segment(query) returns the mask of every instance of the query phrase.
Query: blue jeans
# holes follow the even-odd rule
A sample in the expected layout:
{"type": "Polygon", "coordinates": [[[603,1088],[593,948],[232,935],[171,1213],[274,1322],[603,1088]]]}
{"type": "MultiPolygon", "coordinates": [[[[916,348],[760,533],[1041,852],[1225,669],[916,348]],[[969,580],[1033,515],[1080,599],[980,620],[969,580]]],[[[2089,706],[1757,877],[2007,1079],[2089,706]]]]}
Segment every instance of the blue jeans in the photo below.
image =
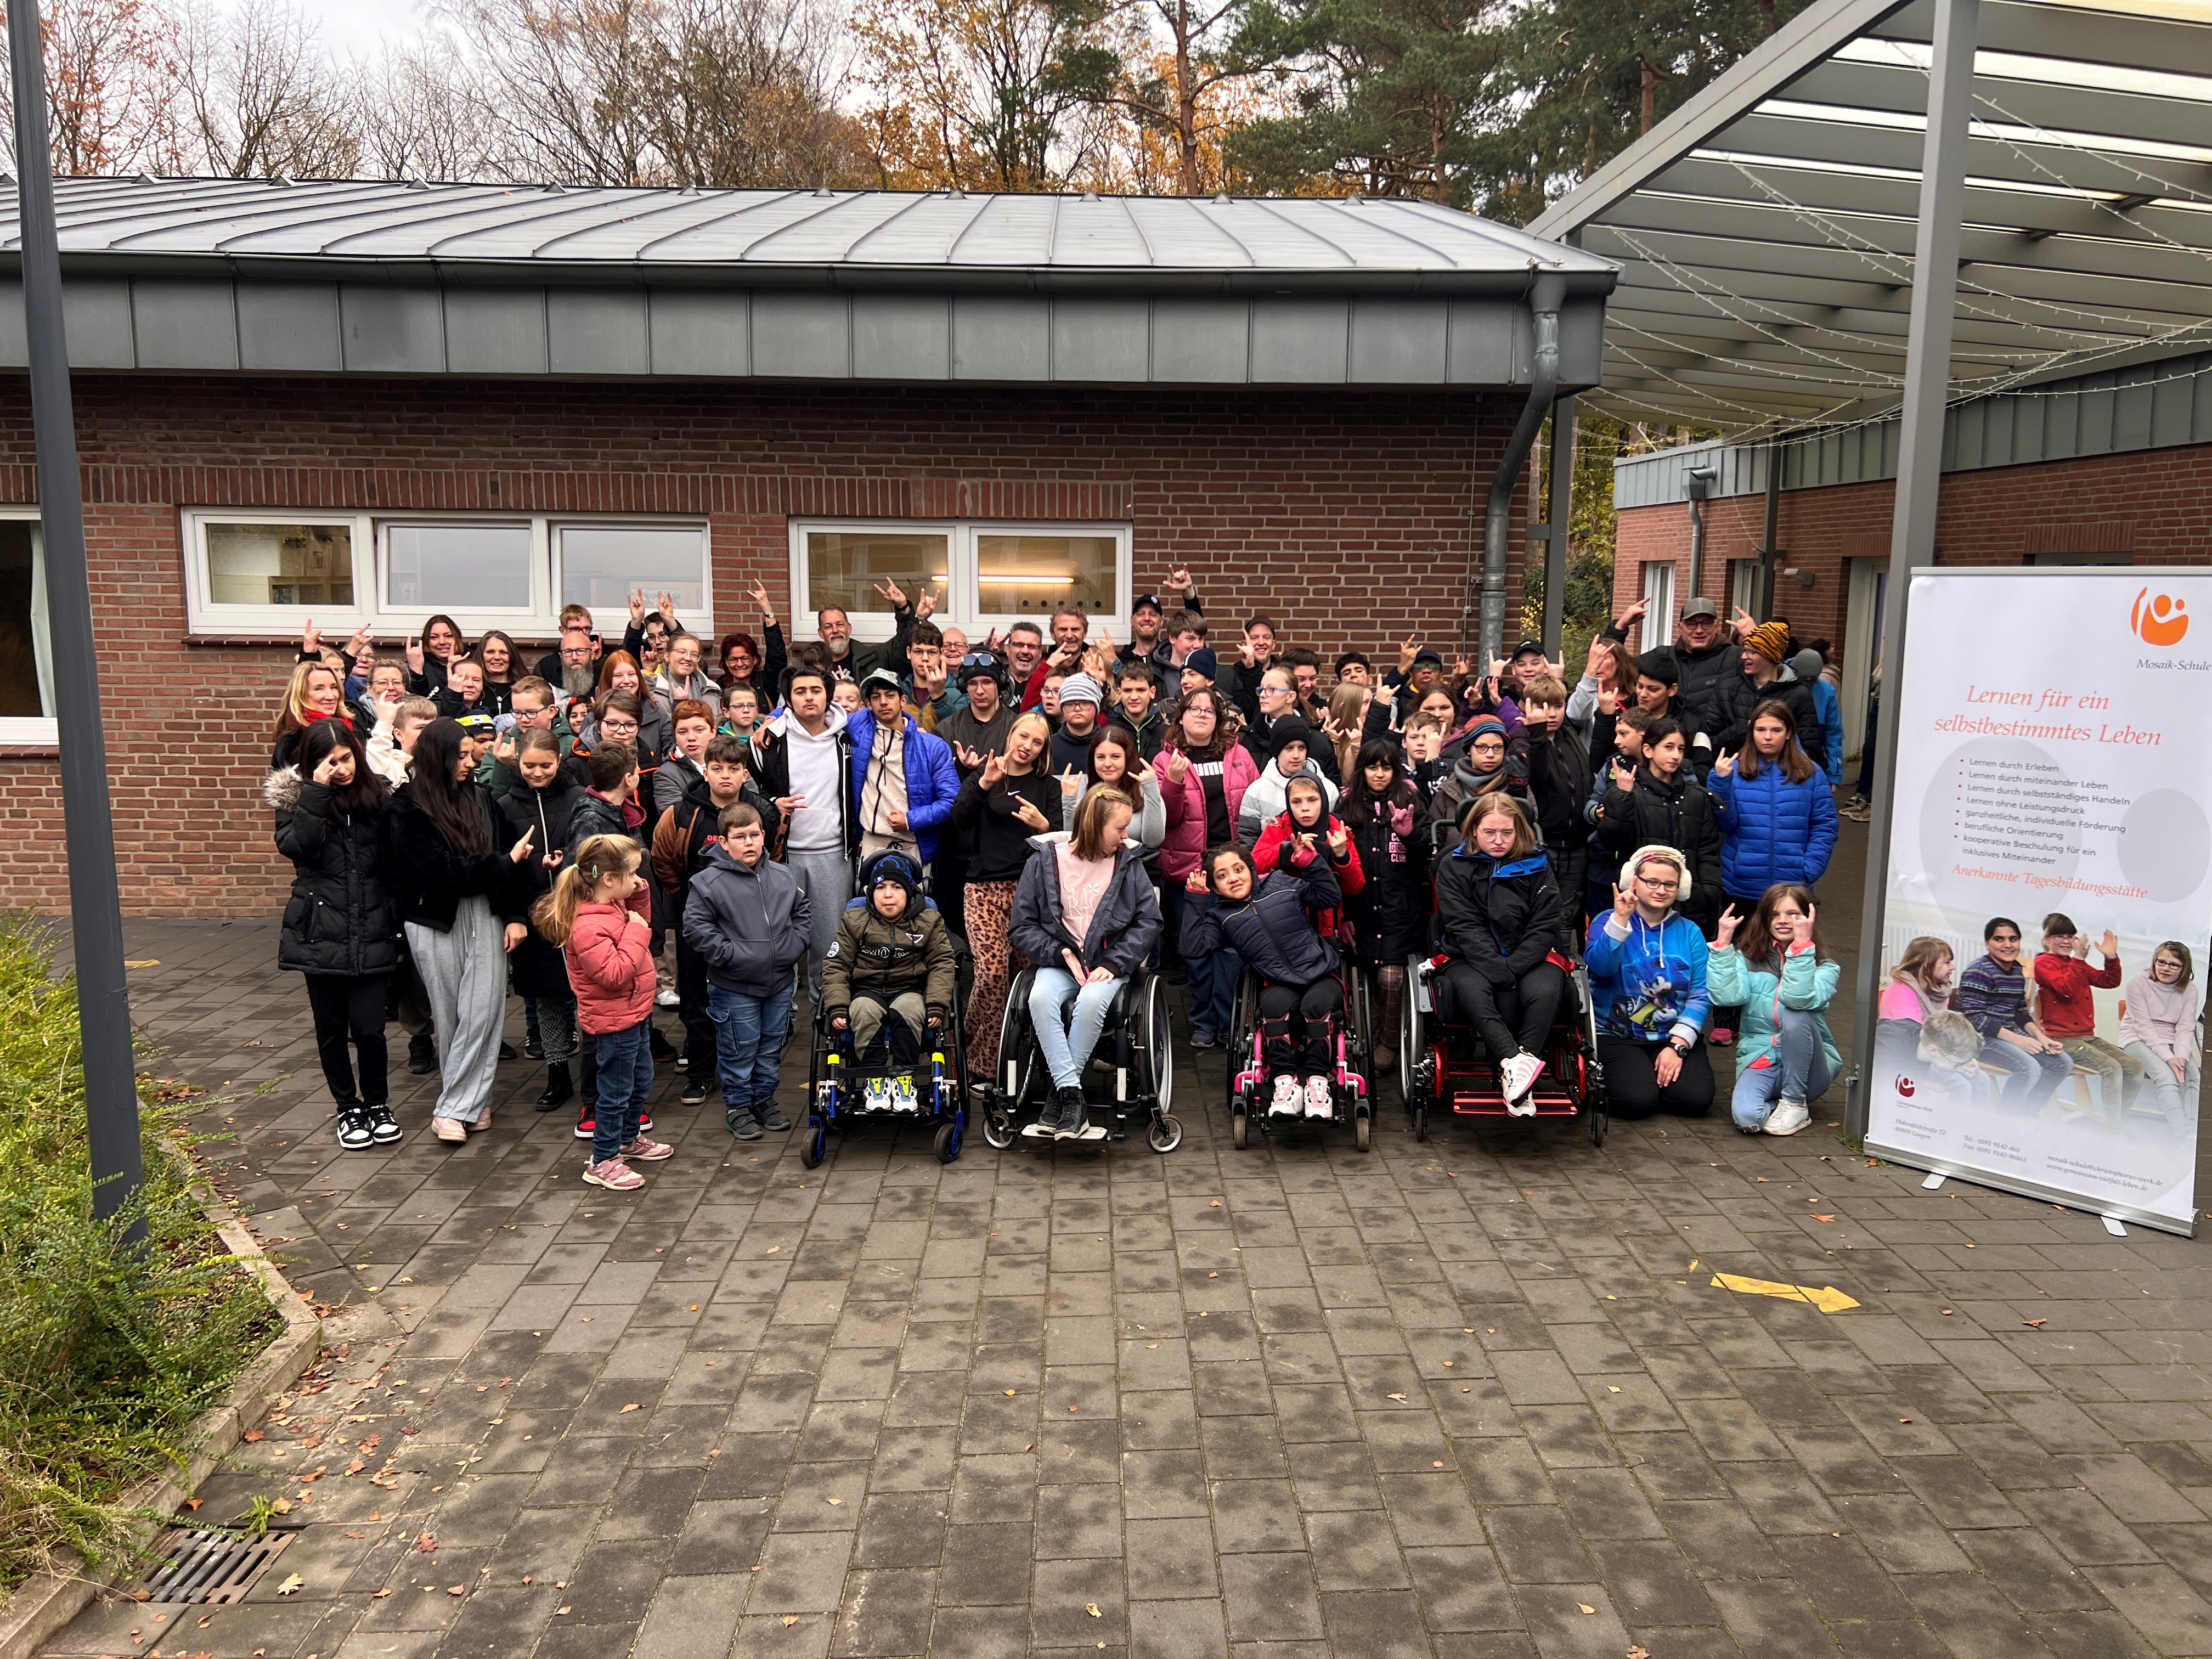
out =
{"type": "Polygon", "coordinates": [[[595,1036],[598,1070],[598,1090],[592,1139],[592,1162],[601,1164],[617,1156],[623,1146],[638,1139],[644,1106],[652,1085],[653,1068],[648,1041],[650,1024],[648,1018],[621,1031],[595,1036]]]}
{"type": "MultiPolygon", "coordinates": [[[[1239,954],[1224,945],[1210,955],[1194,959],[1185,957],[1191,1023],[1194,1031],[1206,1032],[1226,1040],[1232,1016],[1235,990],[1244,968],[1239,954]]],[[[1179,881],[1167,881],[1162,890],[1168,904],[1166,927],[1179,941],[1185,890],[1179,881]]]]}
{"type": "Polygon", "coordinates": [[[765,997],[751,997],[714,984],[708,988],[708,1009],[715,1028],[718,1070],[726,1109],[743,1109],[772,1099],[778,1085],[782,1052],[788,1038],[796,982],[765,997]]]}
{"type": "Polygon", "coordinates": [[[1029,1000],[1030,1015],[1055,1087],[1080,1087],[1084,1068],[1101,1035],[1107,1012],[1124,981],[1119,978],[1080,985],[1063,969],[1047,967],[1036,970],[1029,1000]],[[1074,1004],[1072,1018],[1067,1012],[1069,1003],[1074,1004]]]}
{"type": "Polygon", "coordinates": [[[1784,1007],[1778,1012],[1778,1042],[1763,1057],[1767,1064],[1740,1066],[1734,1085],[1731,1109],[1735,1126],[1745,1130],[1760,1129],[1782,1098],[1808,1103],[1826,1091],[1834,1078],[1820,1040],[1818,1017],[1813,1012],[1784,1007]]]}
{"type": "Polygon", "coordinates": [[[2064,1054],[2032,1054],[1999,1037],[1986,1041],[1978,1057],[1981,1066],[1998,1081],[2002,1103],[2037,1109],[2047,1103],[2059,1085],[2071,1075],[2075,1061],[2064,1054]]]}

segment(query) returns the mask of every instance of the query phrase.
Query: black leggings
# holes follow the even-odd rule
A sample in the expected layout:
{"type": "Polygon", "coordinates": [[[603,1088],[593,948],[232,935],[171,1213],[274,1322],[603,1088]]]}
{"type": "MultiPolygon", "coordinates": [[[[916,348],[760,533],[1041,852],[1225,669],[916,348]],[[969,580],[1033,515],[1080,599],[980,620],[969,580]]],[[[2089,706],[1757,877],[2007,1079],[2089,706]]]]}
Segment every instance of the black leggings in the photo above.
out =
{"type": "Polygon", "coordinates": [[[1598,1055],[1603,1067],[1609,1115],[1623,1119],[1641,1118],[1662,1111],[1676,1115],[1703,1116],[1711,1107],[1716,1087],[1707,1048],[1701,1036],[1683,1056],[1680,1069],[1674,1083],[1662,1088],[1657,1084],[1655,1066],[1663,1046],[1601,1035],[1598,1039],[1598,1055]]]}
{"type": "Polygon", "coordinates": [[[386,997],[391,975],[381,974],[359,976],[304,975],[313,1020],[319,1057],[331,1097],[341,1105],[387,1103],[387,1060],[385,1032],[386,997]],[[349,1038],[359,1054],[359,1091],[348,1046],[349,1038]]]}
{"type": "Polygon", "coordinates": [[[1443,970],[1459,1017],[1474,1024],[1492,1059],[1502,1060],[1520,1051],[1541,1059],[1547,1039],[1565,990],[1565,975],[1548,961],[1540,962],[1522,976],[1516,986],[1494,987],[1473,964],[1455,958],[1443,970]]]}
{"type": "Polygon", "coordinates": [[[1297,1069],[1307,1076],[1330,1074],[1333,1070],[1328,1018],[1343,1008],[1342,988],[1334,977],[1325,976],[1303,986],[1267,981],[1261,987],[1258,1004],[1264,1055],[1270,1067],[1279,1070],[1297,1069]],[[1303,1040],[1303,1049],[1294,1048],[1292,1031],[1295,1024],[1303,1040]]]}

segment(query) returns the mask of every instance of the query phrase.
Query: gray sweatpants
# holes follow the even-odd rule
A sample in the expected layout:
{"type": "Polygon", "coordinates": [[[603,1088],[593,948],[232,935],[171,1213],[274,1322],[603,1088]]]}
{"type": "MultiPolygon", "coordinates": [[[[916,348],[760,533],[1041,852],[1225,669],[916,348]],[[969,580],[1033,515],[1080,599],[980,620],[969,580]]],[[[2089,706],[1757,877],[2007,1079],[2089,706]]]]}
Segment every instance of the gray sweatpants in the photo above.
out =
{"type": "Polygon", "coordinates": [[[819,1005],[823,960],[835,939],[847,902],[853,896],[853,862],[841,851],[815,852],[788,851],[786,856],[787,865],[810,904],[811,942],[806,964],[811,1001],[819,1005]]]}
{"type": "Polygon", "coordinates": [[[474,1123],[483,1113],[496,1066],[507,974],[502,925],[482,896],[462,898],[451,931],[441,933],[411,921],[404,927],[410,951],[431,1003],[440,1052],[441,1091],[432,1115],[474,1123]]]}

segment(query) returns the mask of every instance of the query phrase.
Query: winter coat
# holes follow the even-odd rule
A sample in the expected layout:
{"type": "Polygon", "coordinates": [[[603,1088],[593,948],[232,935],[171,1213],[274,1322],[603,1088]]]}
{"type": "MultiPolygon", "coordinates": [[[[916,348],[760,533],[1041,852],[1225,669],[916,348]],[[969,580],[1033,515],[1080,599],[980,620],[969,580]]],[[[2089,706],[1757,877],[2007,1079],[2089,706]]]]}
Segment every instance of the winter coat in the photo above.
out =
{"type": "Polygon", "coordinates": [[[1709,724],[1708,730],[1715,732],[1715,754],[1739,752],[1747,744],[1752,714],[1760,702],[1780,701],[1792,714],[1798,745],[1818,763],[1824,759],[1827,750],[1825,729],[1811,691],[1786,664],[1780,668],[1778,678],[1761,688],[1741,672],[1721,681],[1717,691],[1722,712],[1717,723],[1709,724]]]}
{"type": "MultiPolygon", "coordinates": [[[[542,791],[532,788],[517,775],[508,793],[497,799],[497,807],[507,847],[527,830],[535,831],[533,844],[538,856],[526,860],[517,871],[530,904],[550,890],[560,868],[573,861],[572,818],[584,792],[557,773],[553,784],[542,791]],[[548,871],[540,860],[546,853],[558,849],[564,854],[562,866],[548,871]]],[[[562,951],[546,939],[532,921],[528,936],[508,954],[508,965],[512,988],[521,996],[565,998],[571,989],[562,951]]]]}
{"type": "Polygon", "coordinates": [[[841,915],[837,936],[823,957],[823,1006],[829,1018],[848,1017],[853,996],[864,995],[886,1006],[900,994],[920,993],[929,1014],[941,1021],[949,1019],[956,980],[956,958],[949,930],[941,912],[926,907],[893,920],[884,919],[865,898],[850,905],[841,915]]]}
{"type": "Polygon", "coordinates": [[[1527,725],[1509,741],[1508,773],[1517,772],[1525,781],[1532,816],[1540,827],[1544,847],[1556,853],[1581,845],[1588,837],[1588,827],[1582,811],[1589,769],[1588,750],[1579,735],[1563,726],[1547,735],[1527,725]]]}
{"type": "MultiPolygon", "coordinates": [[[[1286,811],[1270,822],[1261,833],[1251,855],[1256,871],[1273,872],[1304,851],[1296,837],[1297,832],[1286,811]]],[[[1365,880],[1357,844],[1347,836],[1344,854],[1340,860],[1326,841],[1327,831],[1343,829],[1342,822],[1331,814],[1322,827],[1313,854],[1332,865],[1340,891],[1347,899],[1364,890],[1365,880]]],[[[1316,925],[1324,939],[1351,944],[1351,934],[1341,908],[1317,914],[1316,925]]]]}
{"type": "Polygon", "coordinates": [[[1245,792],[1236,817],[1238,841],[1248,846],[1255,844],[1267,824],[1287,811],[1286,788],[1295,776],[1303,775],[1314,779],[1322,788],[1325,811],[1334,811],[1339,791],[1314,758],[1309,757],[1300,773],[1285,776],[1270,759],[1245,792]]]}
{"type": "MultiPolygon", "coordinates": [[[[653,876],[669,902],[669,914],[680,916],[692,877],[703,866],[708,846],[720,843],[720,819],[722,808],[716,806],[709,787],[702,777],[678,801],[659,816],[651,832],[650,855],[653,876]]],[[[763,826],[772,841],[775,811],[750,781],[740,788],[738,800],[761,812],[763,826]]]]}
{"type": "Polygon", "coordinates": [[[684,681],[678,684],[665,669],[656,672],[647,684],[649,700],[660,706],[668,719],[672,735],[673,729],[673,708],[684,701],[697,701],[707,704],[714,720],[720,721],[722,687],[701,671],[696,671],[684,681]]]}
{"type": "Polygon", "coordinates": [[[514,838],[501,840],[506,825],[489,800],[474,796],[485,815],[489,850],[480,854],[460,854],[419,804],[411,784],[394,793],[388,812],[389,879],[401,923],[416,923],[440,933],[450,932],[464,896],[485,896],[494,914],[508,921],[523,921],[529,897],[527,878],[508,856],[514,838]]]}
{"type": "Polygon", "coordinates": [[[1435,935],[1443,951],[1473,967],[1495,987],[1511,987],[1567,942],[1561,934],[1565,908],[1544,854],[1537,851],[1502,864],[1485,854],[1456,850],[1438,860],[1436,871],[1437,913],[1435,935]]]}
{"type": "Polygon", "coordinates": [[[970,775],[956,796],[951,820],[967,845],[967,879],[976,882],[1017,881],[1030,862],[1037,831],[1016,815],[1019,802],[1028,801],[1051,827],[1061,811],[1062,792],[1058,780],[1042,769],[1042,756],[1027,774],[1006,774],[988,791],[983,787],[981,770],[970,775]]]}
{"type": "Polygon", "coordinates": [[[1752,965],[1734,947],[1713,949],[1708,959],[1708,988],[1715,1005],[1742,1009],[1736,1022],[1737,1072],[1780,1065],[1778,1007],[1813,1012],[1830,1076],[1839,1076],[1843,1071],[1838,1051],[1825,1016],[1841,981],[1839,963],[1819,960],[1815,951],[1808,945],[1783,951],[1781,969],[1752,965]]]}
{"type": "Polygon", "coordinates": [[[1820,753],[1808,750],[1808,756],[1822,767],[1831,784],[1841,783],[1843,771],[1844,736],[1838,693],[1825,674],[1810,682],[1809,688],[1822,728],[1823,748],[1820,753]]]}
{"type": "Polygon", "coordinates": [[[649,821],[635,801],[613,802],[592,790],[585,790],[574,805],[570,823],[571,847],[579,848],[593,836],[615,835],[625,836],[646,848],[650,837],[649,821]]]}
{"type": "MultiPolygon", "coordinates": [[[[653,696],[641,697],[641,714],[635,743],[641,771],[647,775],[642,781],[643,787],[650,787],[650,774],[658,769],[662,757],[673,748],[672,725],[665,707],[653,696]]],[[[578,751],[586,755],[598,750],[601,738],[588,704],[579,703],[575,710],[578,751]]]]}
{"type": "Polygon", "coordinates": [[[1021,872],[1009,928],[1011,944],[1031,963],[1063,967],[1062,952],[1072,950],[1088,968],[1105,967],[1115,978],[1125,978],[1142,966],[1159,936],[1163,924],[1158,894],[1147,873],[1141,848],[1127,842],[1115,854],[1115,867],[1098,902],[1084,939],[1077,941],[1064,927],[1056,848],[1069,838],[1061,831],[1036,836],[1032,843],[1036,853],[1021,872]]]}
{"type": "Polygon", "coordinates": [[[1430,911],[1429,860],[1426,839],[1419,832],[1419,805],[1395,809],[1382,802],[1370,801],[1364,815],[1355,808],[1346,823],[1358,852],[1364,883],[1358,896],[1347,897],[1346,908],[1352,923],[1355,951],[1360,960],[1371,965],[1400,965],[1424,948],[1430,911]]]}
{"type": "Polygon", "coordinates": [[[1696,922],[1678,911],[1670,914],[1658,929],[1650,927],[1638,913],[1632,913],[1625,930],[1617,933],[1613,911],[1607,909],[1592,919],[1584,957],[1601,1034],[1656,1047],[1678,1033],[1689,1042],[1697,1040],[1712,1004],[1707,981],[1708,946],[1696,922]]]}
{"type": "Polygon", "coordinates": [[[1671,647],[1679,672],[1678,700],[1705,732],[1711,733],[1723,727],[1723,687],[1729,679],[1741,678],[1741,646],[1723,631],[1714,645],[1697,652],[1679,642],[1671,647]]]}
{"type": "MultiPolygon", "coordinates": [[[[1167,827],[1158,864],[1162,878],[1180,881],[1198,867],[1208,843],[1208,821],[1204,780],[1200,764],[1192,763],[1179,782],[1170,770],[1177,750],[1163,750],[1152,764],[1160,782],[1167,827]]],[[[1218,766],[1231,835],[1235,836],[1245,793],[1256,779],[1259,772],[1248,750],[1232,744],[1212,766],[1218,766]]]]}
{"type": "Polygon", "coordinates": [[[1605,794],[1596,838],[1600,845],[1617,858],[1627,856],[1643,845],[1662,844],[1681,852],[1689,862],[1692,890],[1684,907],[1694,915],[1717,914],[1722,848],[1714,801],[1705,787],[1686,775],[1686,769],[1679,769],[1672,781],[1662,781],[1639,767],[1630,788],[1609,787],[1605,794]]]}
{"type": "Polygon", "coordinates": [[[275,840],[277,851],[293,861],[295,873],[280,930],[278,967],[312,975],[356,977],[392,972],[398,963],[400,924],[386,877],[386,813],[349,814],[334,807],[328,787],[301,779],[295,768],[271,771],[263,781],[263,799],[275,812],[275,840]]]}
{"type": "MultiPolygon", "coordinates": [[[[939,829],[948,819],[960,786],[949,744],[933,734],[922,732],[910,715],[903,718],[902,771],[906,785],[908,832],[915,836],[922,862],[928,863],[936,854],[939,829]]],[[[848,817],[848,852],[858,854],[863,833],[860,810],[878,733],[874,717],[865,708],[848,716],[845,730],[849,742],[850,806],[848,817]]]]}
{"type": "Polygon", "coordinates": [[[1226,946],[1237,951],[1249,968],[1269,983],[1304,986],[1334,972],[1340,963],[1337,951],[1317,930],[1315,917],[1339,908],[1342,898],[1330,861],[1315,855],[1298,863],[1295,854],[1291,861],[1268,874],[1255,876],[1252,892],[1243,901],[1224,902],[1211,893],[1185,892],[1180,945],[1185,961],[1199,961],[1226,946]]]}
{"type": "Polygon", "coordinates": [[[1826,869],[1837,840],[1839,822],[1831,785],[1825,773],[1817,770],[1802,782],[1791,783],[1779,763],[1761,761],[1755,777],[1745,778],[1738,769],[1715,773],[1705,785],[1712,800],[1716,823],[1725,837],[1721,854],[1720,886],[1728,894],[1756,898],[1778,882],[1814,886],[1826,869]]]}
{"type": "Polygon", "coordinates": [[[1510,744],[1506,758],[1496,772],[1477,773],[1464,751],[1453,762],[1444,763],[1448,769],[1431,789],[1425,815],[1432,850],[1440,857],[1465,835],[1464,819],[1476,800],[1491,793],[1506,793],[1522,803],[1528,801],[1525,749],[1516,755],[1510,744]]]}
{"type": "Polygon", "coordinates": [[[682,920],[683,939],[706,963],[711,984],[755,999],[783,994],[792,985],[793,965],[805,957],[811,939],[808,898],[787,868],[764,857],[754,866],[743,865],[719,843],[708,848],[704,866],[694,876],[682,920]]]}
{"type": "Polygon", "coordinates": [[[577,1022],[585,1033],[595,1036],[626,1031],[651,1018],[655,999],[656,976],[650,949],[651,928],[636,927],[629,920],[633,915],[649,921],[649,891],[637,889],[623,905],[588,902],[579,905],[573,930],[564,952],[568,977],[577,1000],[577,1022]]]}

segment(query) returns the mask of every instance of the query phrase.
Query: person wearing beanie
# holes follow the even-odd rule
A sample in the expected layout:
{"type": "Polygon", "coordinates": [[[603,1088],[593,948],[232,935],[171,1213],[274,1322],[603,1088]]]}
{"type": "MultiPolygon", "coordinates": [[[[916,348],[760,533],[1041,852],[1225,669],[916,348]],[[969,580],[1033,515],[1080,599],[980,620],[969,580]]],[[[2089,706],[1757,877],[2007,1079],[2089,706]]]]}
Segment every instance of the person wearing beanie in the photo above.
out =
{"type": "Polygon", "coordinates": [[[1200,685],[1213,687],[1218,670],[1217,658],[1211,647],[1201,646],[1189,654],[1182,665],[1176,684],[1170,688],[1176,700],[1200,685]]]}
{"type": "Polygon", "coordinates": [[[1067,677],[1060,686],[1059,696],[1060,722],[1050,740],[1050,770],[1058,775],[1083,775],[1087,766],[1091,742],[1103,720],[1104,690],[1098,681],[1086,672],[1077,672],[1067,677]]]}
{"type": "Polygon", "coordinates": [[[1479,799],[1492,793],[1505,793],[1524,801],[1528,796],[1524,760],[1516,764],[1504,723],[1495,715],[1478,715],[1460,738],[1455,756],[1448,761],[1449,769],[1431,793],[1426,817],[1444,846],[1464,836],[1462,817],[1479,799]]]}
{"type": "Polygon", "coordinates": [[[1264,827],[1287,811],[1286,788],[1292,777],[1309,776],[1322,784],[1326,809],[1333,811],[1339,791],[1310,757],[1316,735],[1302,718],[1289,714],[1274,722],[1273,753],[1242,799],[1237,822],[1239,840],[1247,846],[1255,845],[1264,827]]]}
{"type": "Polygon", "coordinates": [[[1809,647],[1795,653],[1789,664],[1797,678],[1809,690],[1822,724],[1825,744],[1822,751],[1808,750],[1809,757],[1820,765],[1831,786],[1840,784],[1842,776],[1844,738],[1838,696],[1834,686],[1822,676],[1826,660],[1818,650],[1809,647]]]}
{"type": "Polygon", "coordinates": [[[1794,719],[1800,747],[1818,762],[1827,754],[1826,728],[1810,689],[1788,663],[1789,632],[1786,623],[1770,620],[1745,632],[1739,653],[1741,672],[1721,680],[1717,691],[1721,713],[1712,726],[1714,757],[1740,751],[1747,740],[1751,716],[1759,703],[1771,698],[1785,703],[1794,719]]]}

